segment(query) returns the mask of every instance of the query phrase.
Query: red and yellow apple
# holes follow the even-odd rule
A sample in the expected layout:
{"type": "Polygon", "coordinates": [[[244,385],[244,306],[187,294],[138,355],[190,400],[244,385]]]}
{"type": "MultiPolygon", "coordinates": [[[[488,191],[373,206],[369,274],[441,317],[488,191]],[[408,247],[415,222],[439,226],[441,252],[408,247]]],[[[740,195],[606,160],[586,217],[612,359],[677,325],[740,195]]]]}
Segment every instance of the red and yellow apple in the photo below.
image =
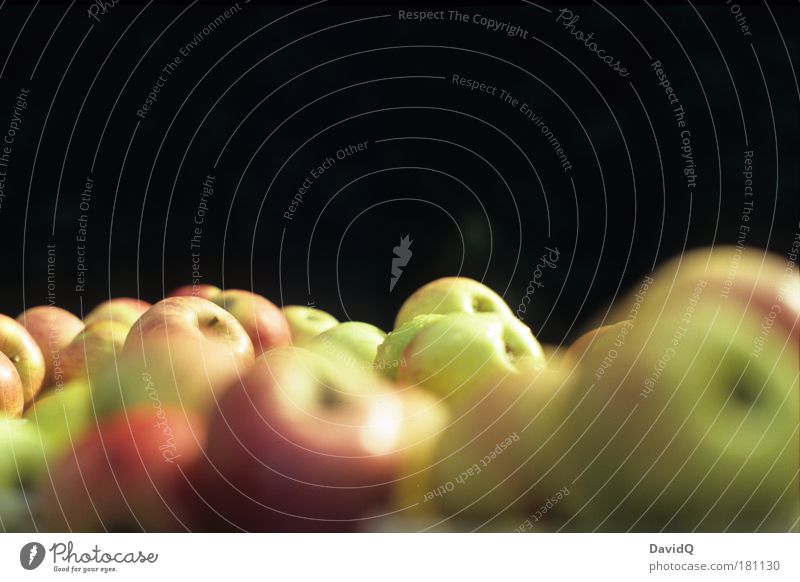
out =
{"type": "Polygon", "coordinates": [[[14,365],[22,382],[24,398],[26,407],[42,389],[45,373],[45,361],[41,350],[34,339],[22,324],[7,316],[0,314],[0,353],[4,354],[14,365]]]}
{"type": "Polygon", "coordinates": [[[54,305],[42,305],[25,310],[16,318],[31,335],[39,347],[45,360],[45,377],[43,383],[43,389],[64,384],[62,365],[62,350],[85,328],[82,320],[70,312],[54,305]]]}
{"type": "Polygon", "coordinates": [[[256,356],[272,348],[291,345],[291,334],[288,323],[281,309],[263,296],[244,290],[233,289],[223,291],[215,295],[211,300],[217,305],[223,308],[236,318],[248,334],[253,345],[256,356]]]}
{"type": "Polygon", "coordinates": [[[24,393],[21,379],[13,363],[4,354],[0,353],[0,418],[8,417],[12,418],[21,417],[24,406],[24,393]]]}
{"type": "Polygon", "coordinates": [[[137,299],[124,297],[111,299],[102,303],[97,306],[84,317],[84,325],[88,327],[92,324],[101,321],[109,321],[121,324],[125,326],[129,329],[152,305],[148,302],[137,299]]]}

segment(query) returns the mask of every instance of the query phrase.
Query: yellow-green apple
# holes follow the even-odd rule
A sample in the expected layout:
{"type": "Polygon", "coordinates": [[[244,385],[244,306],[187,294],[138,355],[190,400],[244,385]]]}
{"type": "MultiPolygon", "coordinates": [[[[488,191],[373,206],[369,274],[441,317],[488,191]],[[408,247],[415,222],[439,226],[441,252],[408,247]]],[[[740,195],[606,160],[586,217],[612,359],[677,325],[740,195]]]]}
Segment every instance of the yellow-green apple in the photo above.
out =
{"type": "Polygon", "coordinates": [[[688,531],[786,531],[800,520],[800,437],[800,389],[798,385],[800,279],[795,268],[784,278],[785,261],[766,256],[767,269],[778,277],[758,277],[763,258],[744,253],[739,259],[739,277],[729,279],[730,248],[686,256],[683,261],[710,265],[712,269],[675,270],[676,261],[655,273],[656,284],[646,298],[622,345],[616,345],[610,331],[599,335],[574,372],[557,417],[569,419],[553,436],[568,444],[573,495],[569,498],[582,527],[601,530],[688,531]]]}
{"type": "Polygon", "coordinates": [[[22,324],[7,316],[0,314],[0,350],[14,365],[22,382],[25,405],[29,404],[42,388],[45,372],[45,361],[41,350],[34,339],[22,324]]]}
{"type": "Polygon", "coordinates": [[[516,520],[515,526],[539,512],[540,519],[547,512],[549,518],[562,511],[546,507],[547,501],[566,485],[560,473],[561,444],[551,438],[548,430],[553,424],[553,404],[562,388],[563,374],[559,371],[540,367],[529,360],[519,364],[519,372],[492,383],[482,391],[473,391],[452,418],[437,446],[430,470],[428,487],[407,503],[419,502],[430,511],[445,518],[496,520],[516,520]]]}
{"type": "Polygon", "coordinates": [[[426,315],[419,315],[404,323],[389,333],[384,341],[378,346],[374,362],[375,369],[385,377],[391,380],[396,380],[399,368],[407,365],[403,355],[405,349],[410,341],[418,334],[421,329],[442,316],[441,314],[430,314],[426,315]]]}
{"type": "Polygon", "coordinates": [[[396,317],[395,329],[419,315],[432,314],[443,314],[459,312],[466,313],[492,313],[506,317],[516,318],[502,297],[484,284],[466,277],[445,277],[433,281],[416,290],[402,305],[396,317]]]}
{"type": "Polygon", "coordinates": [[[566,349],[564,345],[560,345],[543,343],[541,344],[547,366],[555,369],[560,368],[566,354],[566,349]]]}
{"type": "Polygon", "coordinates": [[[290,329],[282,310],[263,296],[244,290],[232,289],[220,292],[211,299],[215,304],[223,308],[236,318],[248,334],[254,347],[257,356],[271,348],[287,346],[291,344],[291,336],[290,329]]]}
{"type": "Polygon", "coordinates": [[[336,318],[326,312],[312,307],[297,305],[290,305],[283,308],[283,312],[290,329],[293,344],[299,346],[304,346],[314,337],[340,323],[336,318]]]}
{"type": "Polygon", "coordinates": [[[82,378],[92,378],[103,372],[106,367],[113,364],[116,358],[123,348],[129,328],[126,324],[115,320],[105,320],[101,319],[88,324],[61,352],[63,379],[67,382],[82,378]]]}
{"type": "Polygon", "coordinates": [[[254,360],[253,346],[246,332],[231,314],[208,300],[195,297],[182,296],[164,299],[148,310],[129,332],[120,358],[92,383],[92,394],[95,411],[98,417],[104,417],[138,403],[150,402],[195,408],[208,408],[234,379],[245,373],[254,360]]]}
{"type": "Polygon", "coordinates": [[[93,323],[101,321],[109,321],[119,323],[125,325],[128,329],[152,306],[148,302],[137,299],[124,297],[111,299],[102,303],[97,306],[84,317],[84,325],[88,327],[93,323]]]}
{"type": "Polygon", "coordinates": [[[446,314],[422,327],[402,352],[407,364],[398,368],[397,380],[404,384],[418,384],[433,392],[453,406],[458,407],[458,403],[474,391],[484,392],[509,375],[517,375],[519,362],[530,360],[535,365],[543,367],[545,362],[541,347],[527,326],[518,320],[489,313],[451,313],[446,314]]]}
{"type": "Polygon", "coordinates": [[[5,417],[10,418],[21,417],[24,406],[24,396],[21,378],[14,365],[4,354],[0,353],[0,419],[5,417]]]}
{"type": "Polygon", "coordinates": [[[104,420],[89,430],[54,463],[51,480],[40,480],[38,512],[40,528],[46,531],[96,532],[165,531],[185,531],[192,528],[194,505],[203,503],[194,495],[182,469],[192,464],[201,454],[201,444],[205,438],[205,422],[189,411],[173,407],[156,408],[145,404],[104,420]]]}
{"type": "Polygon", "coordinates": [[[187,285],[179,287],[172,291],[169,295],[169,297],[189,296],[212,300],[223,291],[220,288],[213,285],[205,284],[198,284],[196,285],[187,285]]]}
{"type": "Polygon", "coordinates": [[[82,320],[70,312],[54,305],[42,305],[25,310],[16,318],[25,328],[35,340],[41,351],[45,361],[45,377],[43,383],[43,389],[64,384],[61,351],[85,328],[82,320]]]}
{"type": "Polygon", "coordinates": [[[434,445],[447,421],[447,414],[434,398],[415,388],[397,390],[372,373],[353,367],[340,367],[327,358],[298,347],[273,350],[259,357],[248,375],[225,393],[209,425],[206,497],[231,527],[252,531],[340,531],[353,529],[388,506],[395,491],[418,483],[420,467],[425,468],[434,445]]]}
{"type": "Polygon", "coordinates": [[[42,464],[41,451],[38,434],[28,421],[21,419],[0,418],[0,530],[8,532],[19,531],[35,531],[31,511],[34,501],[34,496],[28,477],[33,468],[42,464]]]}
{"type": "Polygon", "coordinates": [[[363,322],[348,321],[336,325],[320,334],[308,344],[309,349],[325,354],[360,367],[372,368],[378,347],[386,338],[386,333],[373,325],[363,322]]]}

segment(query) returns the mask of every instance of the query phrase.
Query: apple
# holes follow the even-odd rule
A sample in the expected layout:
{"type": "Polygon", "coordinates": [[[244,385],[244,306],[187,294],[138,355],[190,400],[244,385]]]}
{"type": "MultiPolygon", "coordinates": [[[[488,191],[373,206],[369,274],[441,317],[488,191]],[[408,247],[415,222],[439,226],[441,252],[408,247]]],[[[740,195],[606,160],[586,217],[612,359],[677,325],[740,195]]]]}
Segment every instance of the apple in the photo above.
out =
{"type": "Polygon", "coordinates": [[[402,354],[408,364],[398,368],[397,379],[400,383],[421,385],[456,407],[473,391],[485,391],[508,375],[518,374],[518,364],[523,360],[532,360],[534,365],[543,367],[545,362],[541,347],[527,326],[518,320],[499,316],[491,313],[449,313],[426,324],[407,345],[402,354]]]}
{"type": "Polygon", "coordinates": [[[10,317],[0,314],[0,352],[13,362],[22,382],[25,405],[29,404],[42,388],[45,372],[45,362],[42,352],[29,332],[19,323],[10,317]]]}
{"type": "Polygon", "coordinates": [[[223,308],[236,318],[248,334],[254,347],[256,356],[272,348],[286,346],[291,344],[291,333],[287,322],[281,309],[263,296],[248,291],[234,289],[222,291],[210,299],[217,305],[223,308]]]}
{"type": "Polygon", "coordinates": [[[115,320],[105,320],[101,319],[88,324],[61,352],[63,379],[67,382],[81,378],[91,378],[102,372],[106,366],[111,365],[123,348],[129,328],[126,324],[115,320]]]}
{"type": "Polygon", "coordinates": [[[430,314],[428,315],[419,315],[404,323],[389,333],[385,339],[377,348],[374,363],[374,368],[389,380],[397,380],[398,369],[407,365],[403,353],[409,342],[414,339],[421,329],[442,316],[441,314],[430,314]]]}
{"type": "Polygon", "coordinates": [[[505,317],[516,318],[502,297],[485,285],[472,279],[464,277],[444,277],[431,282],[418,289],[403,303],[396,317],[395,329],[419,315],[434,314],[444,314],[457,312],[466,313],[492,313],[505,317]]]}
{"type": "Polygon", "coordinates": [[[120,323],[124,325],[129,329],[152,305],[148,302],[137,299],[124,297],[111,299],[98,305],[84,317],[84,325],[87,327],[93,323],[101,321],[110,321],[120,323]]]}
{"type": "MultiPolygon", "coordinates": [[[[562,390],[563,374],[559,371],[541,367],[528,360],[520,363],[519,372],[488,383],[484,390],[473,391],[453,417],[438,443],[430,466],[428,487],[405,501],[407,505],[417,502],[444,519],[516,522],[515,527],[547,505],[547,501],[564,486],[560,469],[561,444],[549,438],[550,419],[558,394],[562,390]]],[[[554,515],[563,514],[564,506],[549,513],[550,524],[554,515]]]]}
{"type": "Polygon", "coordinates": [[[59,450],[71,446],[72,442],[76,441],[88,427],[94,424],[94,417],[92,413],[91,391],[89,385],[83,380],[76,380],[66,384],[60,389],[51,391],[37,398],[33,406],[27,409],[24,416],[32,426],[36,428],[44,441],[51,445],[49,450],[59,450]]]}
{"type": "Polygon", "coordinates": [[[187,285],[179,287],[172,291],[169,295],[169,297],[189,296],[212,300],[223,291],[220,288],[213,285],[205,284],[199,284],[195,285],[187,285]]]}
{"type": "Polygon", "coordinates": [[[364,322],[349,321],[338,324],[320,334],[309,343],[309,348],[320,353],[330,355],[338,359],[343,360],[360,367],[372,368],[378,347],[387,337],[386,333],[375,326],[364,322]]]}
{"type": "Polygon", "coordinates": [[[319,334],[337,325],[339,322],[336,318],[326,312],[312,307],[296,305],[290,305],[283,308],[283,312],[290,329],[293,344],[299,346],[303,346],[319,334]]]}
{"type": "Polygon", "coordinates": [[[0,528],[7,532],[36,531],[32,519],[31,508],[34,498],[27,479],[32,467],[42,465],[41,450],[39,444],[39,437],[28,421],[21,419],[0,418],[0,528]]]}
{"type": "Polygon", "coordinates": [[[63,384],[61,351],[83,330],[84,324],[82,320],[70,312],[54,305],[42,305],[25,310],[16,318],[31,335],[39,347],[45,360],[45,377],[43,383],[43,389],[63,384]]]}
{"type": "Polygon", "coordinates": [[[340,367],[326,358],[302,348],[293,347],[269,351],[258,358],[246,378],[226,391],[209,425],[206,498],[223,517],[228,527],[254,531],[344,531],[353,529],[388,506],[396,490],[414,486],[419,476],[419,466],[427,466],[427,457],[447,421],[447,412],[430,396],[414,387],[399,391],[373,374],[351,367],[340,367]]]}
{"type": "Polygon", "coordinates": [[[728,269],[734,249],[699,250],[656,271],[653,285],[621,345],[615,344],[615,333],[599,334],[573,374],[555,417],[568,420],[553,435],[571,449],[566,461],[572,473],[564,477],[574,482],[572,501],[576,522],[588,529],[619,531],[787,531],[800,520],[800,468],[798,359],[800,351],[800,282],[795,267],[786,275],[786,261],[749,250],[738,254],[739,275],[731,280],[728,269]],[[676,266],[682,263],[693,267],[687,270],[676,266]]]}
{"type": "Polygon", "coordinates": [[[92,382],[92,394],[95,411],[98,417],[106,417],[126,407],[147,402],[205,409],[213,405],[216,399],[233,380],[246,372],[254,360],[253,346],[246,332],[233,316],[220,307],[205,299],[184,296],[168,298],[154,305],[134,326],[129,333],[119,359],[92,382]]]}
{"type": "Polygon", "coordinates": [[[24,393],[21,379],[13,363],[4,354],[0,353],[0,419],[7,417],[12,418],[21,416],[24,408],[24,393]]]}
{"type": "Polygon", "coordinates": [[[565,351],[562,358],[562,363],[566,366],[572,366],[579,365],[587,352],[598,348],[603,349],[607,349],[612,342],[617,346],[621,346],[624,342],[628,332],[633,326],[633,320],[625,320],[611,324],[604,325],[588,331],[575,340],[565,351]],[[600,337],[608,333],[606,338],[602,339],[600,337]]]}
{"type": "Polygon", "coordinates": [[[193,505],[203,502],[195,497],[182,471],[202,454],[201,444],[205,437],[205,426],[202,419],[182,409],[170,407],[158,408],[148,405],[134,408],[104,420],[87,432],[55,462],[52,472],[52,482],[45,480],[40,481],[38,509],[39,526],[43,531],[78,532],[184,531],[193,527],[193,505]]]}

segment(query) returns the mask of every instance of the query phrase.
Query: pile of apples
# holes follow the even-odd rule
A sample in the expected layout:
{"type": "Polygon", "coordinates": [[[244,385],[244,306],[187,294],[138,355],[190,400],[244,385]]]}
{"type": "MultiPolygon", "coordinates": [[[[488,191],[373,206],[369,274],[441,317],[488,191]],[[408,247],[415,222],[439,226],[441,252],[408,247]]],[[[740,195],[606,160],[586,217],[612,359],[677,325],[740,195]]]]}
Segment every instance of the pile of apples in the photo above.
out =
{"type": "Polygon", "coordinates": [[[498,294],[479,282],[459,276],[440,279],[421,287],[404,302],[389,333],[363,322],[342,322],[311,306],[277,306],[259,294],[204,285],[180,288],[154,306],[136,299],[111,299],[80,318],[56,306],[33,307],[14,319],[0,314],[0,529],[7,531],[360,531],[414,529],[537,531],[797,531],[800,520],[800,399],[798,387],[800,280],[792,262],[754,250],[719,247],[689,252],[662,267],[603,319],[615,322],[595,329],[563,349],[541,345],[498,294]]]}

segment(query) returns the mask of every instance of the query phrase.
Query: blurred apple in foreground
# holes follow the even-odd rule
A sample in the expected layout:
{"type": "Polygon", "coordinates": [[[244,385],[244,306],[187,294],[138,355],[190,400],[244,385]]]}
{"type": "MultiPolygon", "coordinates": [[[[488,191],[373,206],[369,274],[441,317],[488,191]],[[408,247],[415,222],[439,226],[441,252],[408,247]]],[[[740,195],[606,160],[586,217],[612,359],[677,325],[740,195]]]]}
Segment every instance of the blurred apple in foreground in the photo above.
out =
{"type": "Polygon", "coordinates": [[[712,251],[702,249],[680,259],[693,268],[685,273],[676,260],[655,274],[656,283],[621,346],[613,342],[615,335],[609,332],[596,336],[592,350],[586,350],[557,416],[570,419],[554,437],[573,446],[567,459],[574,481],[574,494],[569,498],[584,528],[619,531],[787,531],[800,518],[800,439],[800,391],[798,384],[800,279],[794,269],[786,277],[784,260],[747,251],[738,258],[740,276],[732,280],[727,269],[734,249],[725,247],[712,251]],[[760,271],[778,276],[758,278],[760,271]]]}
{"type": "Polygon", "coordinates": [[[247,333],[254,347],[257,356],[271,348],[287,346],[291,344],[291,335],[289,326],[283,313],[276,305],[264,297],[248,291],[234,289],[220,292],[211,299],[215,304],[223,308],[235,317],[247,333]]]}
{"type": "Polygon", "coordinates": [[[84,325],[88,327],[94,323],[104,321],[109,321],[124,325],[128,329],[151,307],[150,303],[137,299],[124,297],[111,299],[102,303],[97,306],[84,317],[84,325]]]}
{"type": "Polygon", "coordinates": [[[473,391],[485,392],[509,375],[518,374],[518,366],[523,360],[531,361],[533,365],[544,366],[544,357],[541,347],[527,326],[517,319],[501,317],[488,313],[473,314],[467,313],[449,313],[424,325],[402,352],[407,364],[398,368],[397,378],[400,383],[421,385],[447,400],[449,404],[458,408],[461,401],[471,398],[473,391]]]}
{"type": "Polygon", "coordinates": [[[212,300],[223,291],[220,288],[213,285],[205,284],[199,284],[197,285],[187,285],[179,287],[172,291],[169,295],[169,297],[180,297],[184,296],[197,297],[205,299],[212,300]]]}
{"type": "Polygon", "coordinates": [[[366,368],[372,368],[378,346],[386,339],[386,333],[373,325],[363,322],[348,321],[336,325],[325,331],[309,342],[308,347],[315,351],[348,361],[356,366],[366,368]]]}
{"type": "Polygon", "coordinates": [[[121,351],[125,342],[129,327],[125,324],[115,320],[99,320],[87,325],[61,352],[63,378],[66,382],[82,378],[92,378],[101,373],[108,365],[112,365],[118,355],[121,351]]]}
{"type": "Polygon", "coordinates": [[[104,421],[83,435],[74,448],[65,451],[56,463],[52,472],[53,482],[41,482],[39,505],[40,527],[46,531],[96,532],[171,531],[184,531],[193,527],[193,505],[203,503],[193,495],[182,470],[192,464],[201,454],[201,444],[205,437],[205,427],[201,420],[181,409],[166,407],[158,409],[148,405],[131,409],[104,421]]]}
{"type": "Polygon", "coordinates": [[[14,365],[22,382],[25,406],[29,404],[42,388],[45,374],[45,362],[42,352],[31,335],[20,323],[9,317],[0,314],[0,353],[4,354],[14,365]]]}
{"type": "Polygon", "coordinates": [[[25,419],[9,419],[0,417],[0,531],[6,532],[35,531],[32,512],[34,496],[30,490],[28,478],[34,468],[42,464],[41,451],[39,444],[39,437],[35,430],[25,419]]]}
{"type": "Polygon", "coordinates": [[[348,367],[340,368],[326,358],[298,347],[270,351],[260,357],[244,381],[227,391],[210,423],[208,445],[208,494],[204,496],[232,527],[253,531],[337,531],[353,529],[389,503],[394,489],[408,486],[418,478],[418,465],[427,466],[426,459],[446,421],[446,413],[431,397],[413,388],[401,392],[384,383],[376,375],[348,367]]]}
{"type": "Polygon", "coordinates": [[[21,379],[13,363],[4,354],[0,353],[0,419],[4,417],[21,417],[24,406],[24,394],[21,379]]]}
{"type": "Polygon", "coordinates": [[[108,416],[127,407],[142,403],[165,404],[207,410],[231,382],[247,371],[254,358],[252,344],[246,332],[231,314],[208,300],[192,297],[175,297],[163,300],[152,307],[134,326],[129,333],[120,357],[92,382],[92,395],[95,411],[98,417],[108,416]]]}
{"type": "Polygon", "coordinates": [[[44,389],[64,383],[62,365],[61,351],[83,330],[84,324],[81,319],[68,311],[53,305],[42,305],[25,310],[16,318],[31,335],[39,347],[45,360],[45,377],[43,383],[44,389]]]}
{"type": "Polygon", "coordinates": [[[418,289],[402,304],[395,321],[395,329],[419,315],[457,313],[493,313],[503,317],[516,318],[502,297],[487,286],[470,278],[462,277],[444,277],[431,282],[418,289]]]}
{"type": "Polygon", "coordinates": [[[515,528],[527,517],[539,511],[558,490],[568,484],[563,481],[559,460],[564,451],[559,443],[551,438],[549,431],[553,420],[553,405],[562,386],[563,377],[560,372],[534,365],[529,361],[521,364],[518,374],[512,375],[472,393],[459,411],[455,412],[437,447],[431,467],[430,485],[427,491],[419,492],[415,500],[445,518],[496,520],[509,520],[515,528]]]}
{"type": "Polygon", "coordinates": [[[304,346],[315,337],[325,331],[337,325],[339,322],[336,318],[326,312],[312,307],[297,305],[288,305],[283,308],[283,312],[290,329],[293,344],[299,346],[304,346]]]}

